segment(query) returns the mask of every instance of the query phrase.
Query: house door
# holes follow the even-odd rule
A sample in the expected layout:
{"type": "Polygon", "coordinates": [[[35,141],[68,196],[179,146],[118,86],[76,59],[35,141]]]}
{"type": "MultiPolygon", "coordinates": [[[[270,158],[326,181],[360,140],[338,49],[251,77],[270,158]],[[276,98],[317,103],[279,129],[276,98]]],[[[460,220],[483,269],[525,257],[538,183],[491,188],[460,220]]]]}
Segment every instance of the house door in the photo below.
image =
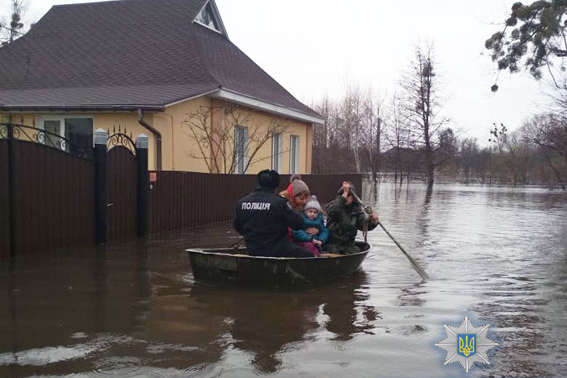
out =
{"type": "Polygon", "coordinates": [[[107,240],[116,240],[130,238],[134,238],[136,233],[137,189],[137,172],[136,151],[134,142],[128,135],[119,133],[109,136],[108,141],[107,174],[106,185],[107,207],[106,211],[107,217],[107,240]]]}

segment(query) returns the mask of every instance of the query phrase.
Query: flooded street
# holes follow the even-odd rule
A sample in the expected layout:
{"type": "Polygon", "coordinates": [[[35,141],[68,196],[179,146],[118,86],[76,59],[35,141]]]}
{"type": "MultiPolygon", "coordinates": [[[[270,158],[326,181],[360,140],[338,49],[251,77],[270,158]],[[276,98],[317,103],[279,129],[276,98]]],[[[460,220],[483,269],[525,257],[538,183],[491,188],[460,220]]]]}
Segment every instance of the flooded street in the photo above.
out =
{"type": "Polygon", "coordinates": [[[467,315],[475,325],[491,324],[489,337],[500,345],[489,352],[490,366],[475,365],[468,376],[567,376],[567,194],[534,188],[491,188],[475,186],[437,185],[431,194],[418,184],[397,191],[392,184],[381,184],[376,204],[382,223],[423,266],[432,279],[424,284],[397,248],[379,228],[368,234],[373,248],[358,274],[333,284],[292,291],[235,288],[194,282],[185,247],[228,246],[237,239],[229,224],[216,225],[202,230],[161,235],[145,242],[116,243],[105,248],[45,252],[19,256],[12,265],[3,262],[0,272],[0,376],[191,376],[228,377],[272,374],[276,376],[343,377],[418,377],[466,376],[462,367],[456,363],[444,366],[445,352],[434,345],[445,337],[443,324],[458,326],[467,315]]]}

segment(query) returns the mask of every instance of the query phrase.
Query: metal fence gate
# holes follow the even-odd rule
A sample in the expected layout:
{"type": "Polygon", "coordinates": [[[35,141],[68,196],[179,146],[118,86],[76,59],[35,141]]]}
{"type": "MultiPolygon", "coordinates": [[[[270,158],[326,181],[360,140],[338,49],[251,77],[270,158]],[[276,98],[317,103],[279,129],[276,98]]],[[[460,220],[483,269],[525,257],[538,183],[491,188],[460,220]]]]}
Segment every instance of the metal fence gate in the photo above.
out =
{"type": "Polygon", "coordinates": [[[106,215],[107,219],[106,224],[106,234],[107,240],[116,240],[135,237],[137,230],[136,214],[137,212],[137,186],[138,178],[135,143],[128,135],[121,133],[116,133],[109,136],[107,144],[108,152],[106,174],[107,172],[106,185],[106,215]]]}

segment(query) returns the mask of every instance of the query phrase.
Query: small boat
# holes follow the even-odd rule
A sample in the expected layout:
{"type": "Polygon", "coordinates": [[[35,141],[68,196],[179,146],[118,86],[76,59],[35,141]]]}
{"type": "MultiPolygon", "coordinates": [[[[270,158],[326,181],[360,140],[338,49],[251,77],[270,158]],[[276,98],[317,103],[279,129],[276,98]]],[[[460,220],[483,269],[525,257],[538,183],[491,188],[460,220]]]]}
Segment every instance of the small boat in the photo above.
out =
{"type": "Polygon", "coordinates": [[[230,282],[242,284],[253,284],[265,286],[290,286],[333,281],[341,277],[349,275],[357,271],[371,248],[370,244],[363,242],[356,242],[362,252],[347,255],[322,253],[321,257],[305,258],[283,257],[272,257],[252,256],[248,254],[246,248],[198,249],[186,249],[189,255],[193,273],[197,280],[230,282]]]}

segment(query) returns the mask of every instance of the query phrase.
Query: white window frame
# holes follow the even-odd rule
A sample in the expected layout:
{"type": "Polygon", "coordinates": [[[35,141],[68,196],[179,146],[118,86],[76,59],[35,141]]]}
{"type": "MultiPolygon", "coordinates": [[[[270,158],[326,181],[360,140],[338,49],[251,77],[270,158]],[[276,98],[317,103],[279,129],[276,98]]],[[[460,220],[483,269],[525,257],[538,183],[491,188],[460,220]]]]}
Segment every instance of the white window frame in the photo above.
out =
{"type": "Polygon", "coordinates": [[[300,137],[297,135],[290,135],[289,162],[289,173],[292,174],[299,173],[300,143],[300,137]]]}
{"type": "Polygon", "coordinates": [[[244,174],[246,167],[248,163],[248,138],[249,136],[248,131],[248,127],[240,125],[235,125],[234,132],[234,149],[235,147],[234,156],[234,160],[235,158],[234,165],[235,163],[234,170],[234,174],[244,174]],[[244,145],[242,146],[243,150],[243,162],[240,161],[240,157],[237,150],[236,151],[237,145],[237,138],[239,134],[237,132],[238,128],[244,130],[244,145]],[[242,169],[240,169],[240,163],[242,163],[242,169]]]}
{"type": "MultiPolygon", "coordinates": [[[[39,120],[39,126],[38,128],[45,131],[44,121],[60,121],[60,137],[65,138],[65,119],[74,119],[81,118],[79,119],[87,118],[93,120],[93,130],[94,128],[94,115],[82,115],[78,114],[72,115],[50,115],[46,114],[44,115],[40,115],[39,120]]],[[[93,147],[94,145],[94,139],[93,141],[93,147]]],[[[93,134],[94,136],[94,129],[93,134]]]]}
{"type": "Polygon", "coordinates": [[[271,168],[281,174],[282,165],[282,161],[283,139],[283,133],[276,133],[272,135],[272,142],[271,159],[272,163],[271,164],[271,168]]]}
{"type": "Polygon", "coordinates": [[[40,122],[39,129],[46,131],[45,130],[45,124],[44,126],[45,121],[59,121],[60,123],[60,136],[64,138],[65,136],[65,116],[57,115],[42,115],[44,116],[40,116],[40,122]]]}

